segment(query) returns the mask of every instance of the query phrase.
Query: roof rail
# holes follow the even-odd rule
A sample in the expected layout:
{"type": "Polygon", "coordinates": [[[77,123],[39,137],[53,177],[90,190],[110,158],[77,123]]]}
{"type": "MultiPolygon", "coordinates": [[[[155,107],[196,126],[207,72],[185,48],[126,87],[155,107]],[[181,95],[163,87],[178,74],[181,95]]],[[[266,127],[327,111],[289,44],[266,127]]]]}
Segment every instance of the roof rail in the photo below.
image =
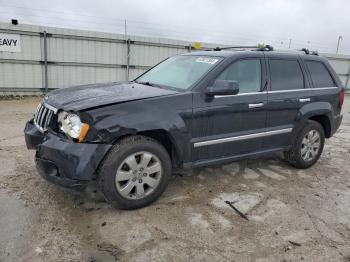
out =
{"type": "Polygon", "coordinates": [[[274,50],[273,46],[269,45],[264,45],[262,46],[258,46],[258,49],[256,50],[261,51],[273,51],[274,50]]]}
{"type": "MultiPolygon", "coordinates": [[[[270,45],[266,45],[260,44],[256,46],[240,46],[222,47],[216,47],[213,49],[211,50],[215,51],[219,51],[229,49],[240,49],[251,48],[257,51],[274,51],[275,49],[270,45]]],[[[317,56],[319,55],[318,51],[314,50],[315,51],[310,51],[310,50],[306,48],[303,48],[299,50],[289,50],[291,49],[283,50],[279,50],[277,51],[288,52],[303,52],[307,55],[313,55],[317,56]]]]}
{"type": "Polygon", "coordinates": [[[212,50],[215,51],[219,51],[229,49],[237,49],[252,48],[258,48],[258,46],[232,46],[228,47],[216,47],[212,50]]]}
{"type": "Polygon", "coordinates": [[[213,49],[212,50],[214,51],[218,51],[230,49],[245,49],[250,48],[254,49],[258,51],[272,51],[275,49],[270,45],[258,45],[254,46],[238,46],[222,47],[216,47],[213,49]]]}
{"type": "Polygon", "coordinates": [[[303,51],[305,54],[309,55],[307,54],[310,54],[310,51],[306,48],[303,48],[299,51],[303,51]]]}
{"type": "MultiPolygon", "coordinates": [[[[274,50],[273,46],[269,45],[262,45],[260,44],[256,46],[238,46],[220,47],[216,47],[212,49],[206,50],[207,51],[211,50],[212,51],[218,51],[230,49],[244,49],[251,48],[256,50],[257,51],[274,51],[274,50]]],[[[310,51],[310,50],[306,48],[303,48],[299,50],[278,50],[281,51],[287,52],[290,51],[296,51],[303,52],[307,55],[313,55],[317,56],[319,55],[318,51],[314,50],[315,51],[310,51]]]]}
{"type": "MultiPolygon", "coordinates": [[[[205,51],[218,51],[230,49],[245,49],[250,48],[257,51],[274,51],[275,49],[270,45],[266,45],[260,44],[256,46],[238,46],[220,47],[216,47],[212,49],[208,49],[205,51]]],[[[277,51],[286,52],[302,52],[306,54],[307,55],[313,55],[317,56],[319,55],[318,51],[314,50],[315,51],[310,51],[310,50],[306,48],[303,48],[299,50],[289,50],[291,49],[283,50],[279,50],[277,51]]]]}
{"type": "Polygon", "coordinates": [[[302,51],[307,55],[311,54],[312,55],[318,56],[319,55],[318,51],[314,50],[315,51],[311,51],[306,48],[303,48],[299,51],[302,51]]]}

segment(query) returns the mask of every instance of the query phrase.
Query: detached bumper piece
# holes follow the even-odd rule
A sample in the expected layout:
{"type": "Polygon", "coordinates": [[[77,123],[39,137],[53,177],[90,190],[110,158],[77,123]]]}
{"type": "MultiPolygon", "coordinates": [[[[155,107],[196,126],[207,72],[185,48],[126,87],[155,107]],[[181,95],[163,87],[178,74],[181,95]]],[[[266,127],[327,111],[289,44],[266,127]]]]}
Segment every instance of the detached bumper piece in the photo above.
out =
{"type": "Polygon", "coordinates": [[[96,178],[96,170],[111,146],[106,144],[98,144],[76,143],[47,132],[48,133],[42,133],[34,126],[32,122],[28,122],[25,129],[25,138],[28,149],[36,149],[36,164],[39,174],[48,181],[65,187],[80,189],[96,178]]]}
{"type": "Polygon", "coordinates": [[[35,126],[33,122],[33,120],[32,120],[28,122],[27,123],[24,130],[25,135],[25,139],[26,145],[28,149],[36,149],[37,147],[37,145],[41,144],[44,138],[44,134],[38,130],[35,126]]]}

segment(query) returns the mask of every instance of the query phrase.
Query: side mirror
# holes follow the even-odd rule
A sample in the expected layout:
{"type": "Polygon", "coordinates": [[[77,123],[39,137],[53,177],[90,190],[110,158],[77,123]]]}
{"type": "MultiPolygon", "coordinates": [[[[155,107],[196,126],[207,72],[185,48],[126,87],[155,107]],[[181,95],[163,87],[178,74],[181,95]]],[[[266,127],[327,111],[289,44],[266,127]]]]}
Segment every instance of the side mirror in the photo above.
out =
{"type": "Polygon", "coordinates": [[[223,95],[221,96],[230,95],[234,95],[238,94],[239,90],[239,84],[237,81],[231,80],[216,80],[213,85],[214,86],[209,87],[206,92],[206,95],[212,97],[216,95],[223,95]]]}

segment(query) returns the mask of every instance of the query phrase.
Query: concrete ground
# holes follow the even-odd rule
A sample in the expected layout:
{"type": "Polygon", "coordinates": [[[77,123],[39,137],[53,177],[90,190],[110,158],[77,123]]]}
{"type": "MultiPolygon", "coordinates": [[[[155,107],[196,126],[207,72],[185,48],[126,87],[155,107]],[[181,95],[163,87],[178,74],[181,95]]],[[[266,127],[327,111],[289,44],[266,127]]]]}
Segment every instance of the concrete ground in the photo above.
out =
{"type": "Polygon", "coordinates": [[[34,165],[34,152],[26,150],[23,135],[23,127],[37,106],[39,99],[0,101],[0,261],[188,261],[350,261],[350,97],[347,97],[343,112],[345,120],[334,137],[326,141],[326,146],[319,162],[309,170],[298,170],[289,166],[278,156],[256,160],[251,160],[196,170],[191,173],[174,177],[162,197],[151,206],[136,211],[122,211],[111,208],[92,188],[83,193],[69,191],[48,183],[38,175],[34,165]],[[242,218],[223,201],[234,201],[234,205],[248,216],[248,220],[242,218]]]}

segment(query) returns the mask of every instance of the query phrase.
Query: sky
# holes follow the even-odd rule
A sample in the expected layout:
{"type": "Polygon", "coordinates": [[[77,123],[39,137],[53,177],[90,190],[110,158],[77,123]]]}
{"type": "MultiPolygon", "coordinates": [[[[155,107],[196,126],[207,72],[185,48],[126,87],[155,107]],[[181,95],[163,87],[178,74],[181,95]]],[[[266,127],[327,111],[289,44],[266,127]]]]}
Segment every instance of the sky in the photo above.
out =
{"type": "Polygon", "coordinates": [[[339,36],[341,36],[339,53],[350,54],[350,0],[247,0],[147,0],[100,0],[96,1],[86,0],[0,0],[0,22],[9,22],[12,17],[18,19],[19,23],[51,26],[118,33],[124,33],[126,20],[127,34],[155,37],[162,37],[183,40],[190,42],[207,42],[228,45],[255,45],[261,43],[273,45],[277,49],[299,49],[303,47],[321,52],[335,53],[339,36]]]}

